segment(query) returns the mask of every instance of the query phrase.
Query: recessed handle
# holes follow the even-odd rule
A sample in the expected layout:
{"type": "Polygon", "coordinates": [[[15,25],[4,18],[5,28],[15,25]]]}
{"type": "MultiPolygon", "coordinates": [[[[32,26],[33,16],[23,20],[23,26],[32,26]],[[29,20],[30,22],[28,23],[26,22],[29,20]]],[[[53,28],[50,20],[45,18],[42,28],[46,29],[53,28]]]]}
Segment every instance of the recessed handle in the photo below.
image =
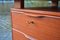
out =
{"type": "Polygon", "coordinates": [[[50,15],[43,15],[31,14],[25,14],[25,15],[36,18],[47,18],[45,17],[50,18],[59,18],[60,20],[60,16],[50,15]]]}
{"type": "Polygon", "coordinates": [[[35,18],[45,18],[45,16],[38,16],[35,18]]]}
{"type": "Polygon", "coordinates": [[[47,16],[42,15],[38,15],[30,14],[26,14],[24,15],[36,18],[45,18],[47,16]]]}

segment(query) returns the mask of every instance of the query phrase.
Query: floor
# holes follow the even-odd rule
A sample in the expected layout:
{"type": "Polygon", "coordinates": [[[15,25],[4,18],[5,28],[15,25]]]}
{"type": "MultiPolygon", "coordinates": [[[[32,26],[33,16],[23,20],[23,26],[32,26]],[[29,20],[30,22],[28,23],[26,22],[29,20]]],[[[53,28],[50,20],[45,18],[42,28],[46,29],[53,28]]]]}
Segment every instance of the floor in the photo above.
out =
{"type": "Polygon", "coordinates": [[[12,40],[12,33],[11,28],[12,28],[11,24],[11,20],[9,15],[0,15],[0,40],[12,40]]]}
{"type": "Polygon", "coordinates": [[[4,3],[0,2],[0,40],[12,40],[12,29],[11,22],[10,9],[13,5],[13,2],[6,2],[4,3]]]}

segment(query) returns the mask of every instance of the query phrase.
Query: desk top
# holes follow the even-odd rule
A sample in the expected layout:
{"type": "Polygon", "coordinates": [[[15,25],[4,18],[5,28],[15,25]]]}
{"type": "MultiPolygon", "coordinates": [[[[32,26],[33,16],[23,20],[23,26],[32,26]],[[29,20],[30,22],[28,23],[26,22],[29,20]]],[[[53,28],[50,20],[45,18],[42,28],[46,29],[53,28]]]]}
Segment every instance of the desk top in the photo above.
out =
{"type": "Polygon", "coordinates": [[[60,12],[48,11],[37,10],[25,9],[21,9],[11,8],[11,12],[23,13],[26,14],[26,13],[29,14],[40,15],[45,15],[56,16],[60,17],[60,12]]]}

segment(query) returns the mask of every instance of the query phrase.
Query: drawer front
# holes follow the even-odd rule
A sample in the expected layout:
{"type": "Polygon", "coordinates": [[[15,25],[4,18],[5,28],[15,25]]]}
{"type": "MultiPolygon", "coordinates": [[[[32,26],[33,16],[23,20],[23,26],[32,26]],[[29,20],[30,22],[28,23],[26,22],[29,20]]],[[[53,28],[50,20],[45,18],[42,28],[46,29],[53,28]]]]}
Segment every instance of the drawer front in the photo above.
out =
{"type": "Polygon", "coordinates": [[[27,25],[28,25],[27,22],[29,20],[27,16],[23,14],[16,13],[12,13],[12,21],[13,27],[15,24],[15,28],[17,26],[23,26],[23,27],[27,25]]]}
{"type": "MultiPolygon", "coordinates": [[[[53,17],[40,17],[40,18],[39,17],[37,18],[30,17],[31,18],[30,25],[31,28],[30,29],[32,31],[33,30],[33,32],[30,35],[33,35],[34,37],[38,38],[38,40],[60,40],[60,31],[59,30],[60,30],[60,19],[59,18],[53,18],[53,17]],[[31,25],[33,24],[34,26],[31,25]],[[33,33],[33,32],[35,32],[33,33]],[[34,26],[35,26],[35,27],[34,26]]],[[[29,33],[30,33],[30,32],[29,33]]]]}
{"type": "Polygon", "coordinates": [[[13,40],[28,40],[25,36],[18,32],[14,30],[13,31],[13,40]]]}
{"type": "Polygon", "coordinates": [[[36,18],[28,16],[21,14],[12,14],[13,21],[12,19],[13,23],[13,28],[17,29],[25,33],[38,40],[60,40],[60,30],[59,32],[60,28],[60,19],[56,18],[46,17],[42,17],[36,18]]]}

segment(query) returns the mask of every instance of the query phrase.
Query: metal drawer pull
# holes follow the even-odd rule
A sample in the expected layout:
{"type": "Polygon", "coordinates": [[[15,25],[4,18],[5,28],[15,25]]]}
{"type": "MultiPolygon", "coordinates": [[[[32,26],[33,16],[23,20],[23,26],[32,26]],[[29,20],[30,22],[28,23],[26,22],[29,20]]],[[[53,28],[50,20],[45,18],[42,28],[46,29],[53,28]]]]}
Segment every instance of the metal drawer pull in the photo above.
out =
{"type": "Polygon", "coordinates": [[[37,39],[31,36],[26,34],[21,31],[14,28],[13,29],[13,30],[19,33],[20,33],[30,40],[37,40],[37,39]]]}

